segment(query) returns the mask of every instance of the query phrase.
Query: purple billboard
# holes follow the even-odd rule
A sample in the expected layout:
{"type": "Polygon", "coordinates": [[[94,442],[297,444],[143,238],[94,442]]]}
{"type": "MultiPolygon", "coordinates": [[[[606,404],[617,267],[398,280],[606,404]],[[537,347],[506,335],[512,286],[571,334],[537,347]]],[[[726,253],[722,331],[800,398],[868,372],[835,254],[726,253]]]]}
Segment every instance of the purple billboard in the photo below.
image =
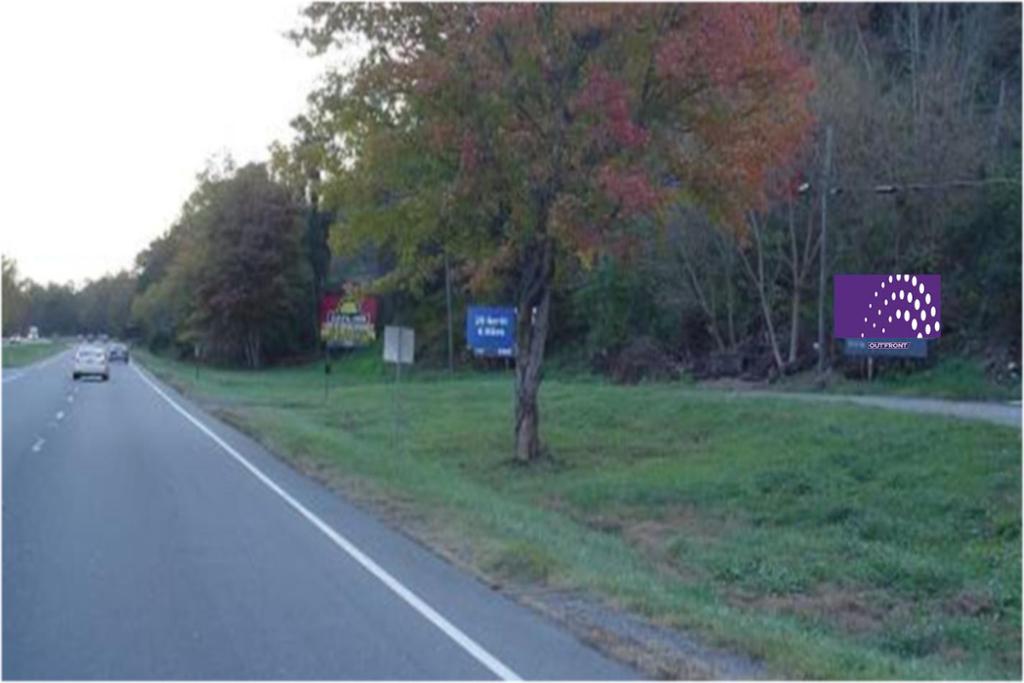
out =
{"type": "Polygon", "coordinates": [[[834,337],[846,339],[938,339],[941,335],[941,279],[939,275],[901,274],[846,274],[834,276],[834,337]]]}

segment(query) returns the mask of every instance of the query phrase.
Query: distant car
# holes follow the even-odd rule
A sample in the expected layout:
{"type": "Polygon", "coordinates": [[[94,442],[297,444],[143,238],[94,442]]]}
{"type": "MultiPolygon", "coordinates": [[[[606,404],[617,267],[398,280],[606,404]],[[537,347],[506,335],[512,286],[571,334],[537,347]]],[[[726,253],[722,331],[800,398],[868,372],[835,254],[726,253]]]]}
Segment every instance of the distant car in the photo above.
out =
{"type": "Polygon", "coordinates": [[[109,366],[106,352],[103,348],[91,345],[86,345],[78,348],[75,354],[73,369],[73,379],[77,381],[80,377],[91,376],[97,376],[106,382],[109,378],[109,366]]]}
{"type": "Polygon", "coordinates": [[[129,362],[129,351],[126,345],[121,343],[113,343],[108,348],[107,357],[110,362],[116,361],[120,361],[125,363],[129,362]]]}

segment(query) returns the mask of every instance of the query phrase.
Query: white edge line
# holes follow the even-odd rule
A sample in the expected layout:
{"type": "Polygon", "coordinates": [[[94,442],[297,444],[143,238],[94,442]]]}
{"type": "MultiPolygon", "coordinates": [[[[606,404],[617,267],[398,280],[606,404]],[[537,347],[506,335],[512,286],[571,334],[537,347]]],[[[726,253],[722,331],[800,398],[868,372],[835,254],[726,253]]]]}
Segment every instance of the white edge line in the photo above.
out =
{"type": "Polygon", "coordinates": [[[501,679],[515,681],[523,679],[509,668],[435,610],[428,604],[315,514],[305,507],[221,438],[172,399],[141,371],[134,363],[135,372],[166,402],[243,466],[254,476],[277,495],[371,574],[484,666],[501,679]]]}

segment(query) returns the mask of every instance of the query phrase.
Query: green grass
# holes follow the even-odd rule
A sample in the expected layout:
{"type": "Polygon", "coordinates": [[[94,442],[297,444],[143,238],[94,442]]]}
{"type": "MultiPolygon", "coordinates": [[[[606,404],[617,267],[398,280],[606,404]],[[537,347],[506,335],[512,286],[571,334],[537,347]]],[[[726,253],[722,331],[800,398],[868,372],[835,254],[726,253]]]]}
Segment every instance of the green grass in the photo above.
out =
{"type": "Polygon", "coordinates": [[[852,406],[756,401],[710,391],[697,395],[673,383],[620,387],[599,382],[547,381],[542,389],[542,428],[552,456],[534,467],[521,467],[510,462],[512,390],[509,374],[461,374],[444,382],[442,373],[412,373],[397,394],[386,370],[367,352],[335,363],[329,400],[324,403],[322,365],[249,372],[205,369],[196,383],[191,367],[139,353],[145,365],[268,443],[276,451],[364,501],[384,502],[422,538],[496,580],[584,591],[661,623],[697,633],[705,642],[743,652],[763,661],[771,676],[825,678],[1019,678],[1021,673],[1021,447],[1019,430],[852,406]]]}
{"type": "Polygon", "coordinates": [[[1008,383],[997,382],[986,375],[982,362],[976,358],[950,357],[938,361],[934,366],[912,372],[903,372],[883,367],[871,382],[839,376],[834,377],[825,388],[818,385],[816,373],[812,371],[786,378],[777,385],[782,390],[817,391],[823,389],[831,393],[871,394],[941,398],[961,400],[990,400],[1005,401],[1021,399],[1021,380],[1008,383]]]}
{"type": "Polygon", "coordinates": [[[67,344],[61,341],[55,341],[51,343],[22,343],[14,345],[4,344],[2,348],[2,367],[19,367],[31,364],[53,355],[67,348],[67,344]]]}

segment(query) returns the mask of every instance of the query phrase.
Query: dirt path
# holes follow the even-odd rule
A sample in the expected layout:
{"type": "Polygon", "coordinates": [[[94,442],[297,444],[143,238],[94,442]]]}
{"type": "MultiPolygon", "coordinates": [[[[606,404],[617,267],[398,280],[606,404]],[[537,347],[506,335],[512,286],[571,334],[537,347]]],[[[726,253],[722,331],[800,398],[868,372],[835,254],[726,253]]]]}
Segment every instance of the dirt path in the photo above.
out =
{"type": "Polygon", "coordinates": [[[814,402],[843,402],[908,412],[943,415],[965,419],[979,420],[1020,429],[1022,425],[1022,408],[1019,402],[978,402],[910,397],[853,395],[801,392],[788,392],[751,389],[747,390],[732,391],[736,395],[743,395],[752,397],[800,400],[814,402]]]}

